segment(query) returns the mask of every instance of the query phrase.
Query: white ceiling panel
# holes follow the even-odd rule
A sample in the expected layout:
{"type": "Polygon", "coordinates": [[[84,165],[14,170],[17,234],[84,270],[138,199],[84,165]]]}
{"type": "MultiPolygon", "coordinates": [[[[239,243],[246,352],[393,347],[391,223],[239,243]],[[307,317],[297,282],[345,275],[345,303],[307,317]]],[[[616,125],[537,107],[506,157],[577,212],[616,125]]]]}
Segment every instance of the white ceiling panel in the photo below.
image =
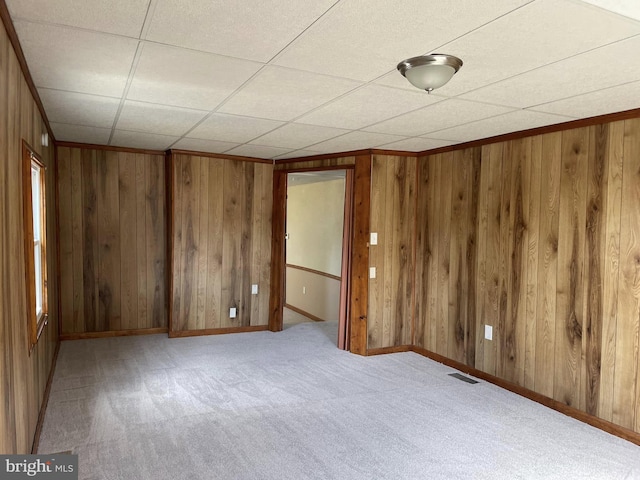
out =
{"type": "Polygon", "coordinates": [[[166,150],[181,137],[173,136],[160,135],[149,133],[135,132],[120,130],[114,130],[113,136],[111,140],[111,145],[133,148],[157,150],[166,150]]]}
{"type": "Polygon", "coordinates": [[[47,22],[138,38],[143,26],[150,0],[8,0],[7,4],[12,16],[18,18],[41,22],[47,22]]]}
{"type": "Polygon", "coordinates": [[[530,70],[636,34],[640,33],[640,23],[603,11],[573,0],[538,0],[467,35],[442,47],[442,51],[459,56],[465,64],[446,86],[438,90],[439,94],[454,96],[530,70]]]}
{"type": "Polygon", "coordinates": [[[415,138],[409,138],[387,144],[381,145],[380,148],[385,149],[407,151],[416,152],[448,146],[457,142],[451,141],[417,137],[415,138]]]}
{"type": "Polygon", "coordinates": [[[250,157],[270,159],[283,155],[292,151],[291,149],[271,147],[267,146],[253,145],[245,144],[228,151],[227,154],[250,157]]]}
{"type": "Polygon", "coordinates": [[[442,97],[427,94],[416,89],[412,91],[407,91],[375,85],[367,85],[309,113],[297,121],[314,125],[333,126],[349,129],[359,129],[368,125],[441,101],[442,97]]]}
{"type": "Polygon", "coordinates": [[[108,128],[112,128],[121,99],[41,88],[39,94],[42,101],[49,120],[52,122],[108,128]]]}
{"type": "Polygon", "coordinates": [[[525,108],[573,96],[577,94],[586,93],[640,79],[640,61],[630,60],[629,53],[640,51],[640,35],[630,39],[621,41],[532,71],[477,90],[461,96],[462,98],[525,108]],[[598,67],[606,58],[606,68],[598,67]]]}
{"type": "Polygon", "coordinates": [[[618,112],[635,108],[640,108],[640,81],[638,81],[582,95],[580,95],[534,107],[533,110],[543,112],[567,115],[573,116],[577,118],[582,118],[618,112]]]}
{"type": "Polygon", "coordinates": [[[67,28],[21,21],[16,21],[15,26],[20,38],[20,42],[36,86],[106,96],[117,97],[122,96],[137,46],[138,41],[122,37],[67,28]]]}
{"type": "Polygon", "coordinates": [[[108,143],[111,132],[111,129],[85,126],[79,125],[74,125],[51,122],[51,126],[54,135],[57,141],[65,141],[92,144],[105,145],[108,143]]]}
{"type": "Polygon", "coordinates": [[[268,61],[328,9],[336,0],[321,0],[302,2],[295,0],[264,0],[260,1],[242,0],[227,1],[219,0],[158,0],[148,33],[147,38],[159,42],[204,51],[264,62],[268,61]]]}
{"type": "Polygon", "coordinates": [[[186,135],[191,138],[206,139],[237,143],[245,143],[282,125],[282,122],[257,118],[218,114],[213,114],[193,130],[186,135]]]}
{"type": "Polygon", "coordinates": [[[206,116],[208,112],[189,109],[178,108],[132,101],[127,100],[124,104],[117,123],[116,128],[120,130],[126,130],[153,133],[164,135],[182,136],[206,116]]]}
{"type": "Polygon", "coordinates": [[[262,64],[227,57],[151,43],[145,43],[128,94],[129,99],[183,107],[212,110],[261,68],[262,64]]]}
{"type": "Polygon", "coordinates": [[[275,146],[299,149],[349,132],[349,130],[339,129],[319,126],[290,123],[253,140],[248,143],[266,146],[275,146]]]}
{"type": "Polygon", "coordinates": [[[429,134],[429,138],[434,138],[459,142],[465,142],[494,136],[568,121],[573,120],[571,117],[548,114],[522,110],[518,110],[510,113],[438,131],[429,134]]]}
{"type": "Polygon", "coordinates": [[[266,67],[247,85],[222,106],[219,110],[221,112],[287,121],[291,120],[359,86],[358,82],[344,79],[277,67],[266,67]]]}
{"type": "Polygon", "coordinates": [[[307,149],[313,151],[320,153],[328,153],[349,151],[375,147],[397,141],[405,139],[406,137],[359,131],[348,133],[348,134],[309,146],[307,149]]]}
{"type": "Polygon", "coordinates": [[[494,105],[451,99],[436,104],[380,123],[366,128],[367,131],[391,134],[416,136],[485,118],[503,114],[513,110],[509,108],[494,105]]]}
{"type": "Polygon", "coordinates": [[[640,21],[640,3],[636,0],[582,0],[585,2],[593,5],[616,13],[640,21]]]}
{"type": "Polygon", "coordinates": [[[171,148],[187,150],[198,152],[223,153],[239,145],[236,143],[216,141],[217,140],[209,140],[189,138],[183,138],[171,146],[173,147],[171,148]]]}
{"type": "Polygon", "coordinates": [[[471,30],[525,4],[531,0],[494,0],[490,2],[480,2],[476,0],[432,0],[426,4],[423,0],[405,0],[401,2],[393,2],[386,0],[343,0],[281,54],[274,62],[279,65],[365,81],[369,81],[393,69],[401,61],[406,58],[427,53],[471,30]]]}

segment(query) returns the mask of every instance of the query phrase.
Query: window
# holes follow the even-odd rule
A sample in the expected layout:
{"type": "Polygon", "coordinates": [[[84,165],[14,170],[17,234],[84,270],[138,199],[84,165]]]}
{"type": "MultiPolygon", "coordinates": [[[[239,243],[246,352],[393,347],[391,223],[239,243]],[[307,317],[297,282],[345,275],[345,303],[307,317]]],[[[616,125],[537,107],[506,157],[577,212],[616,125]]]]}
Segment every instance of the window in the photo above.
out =
{"type": "Polygon", "coordinates": [[[23,143],[23,174],[25,249],[26,283],[30,347],[34,347],[48,320],[46,242],[46,224],[45,167],[38,155],[25,143],[23,143]]]}

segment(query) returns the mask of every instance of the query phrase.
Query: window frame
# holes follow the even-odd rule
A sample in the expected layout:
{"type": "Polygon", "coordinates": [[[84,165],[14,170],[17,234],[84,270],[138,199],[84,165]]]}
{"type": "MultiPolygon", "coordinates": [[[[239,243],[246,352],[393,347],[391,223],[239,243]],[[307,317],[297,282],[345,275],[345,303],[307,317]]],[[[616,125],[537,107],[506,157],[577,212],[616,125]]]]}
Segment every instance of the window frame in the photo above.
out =
{"type": "Polygon", "coordinates": [[[36,345],[45,327],[48,323],[48,291],[47,272],[46,185],[46,166],[39,155],[23,140],[22,168],[23,172],[23,204],[25,265],[27,312],[29,331],[29,351],[36,345]],[[36,312],[36,276],[35,271],[36,241],[34,233],[32,168],[39,168],[40,207],[39,212],[40,240],[39,251],[40,255],[42,304],[41,313],[36,312]]]}

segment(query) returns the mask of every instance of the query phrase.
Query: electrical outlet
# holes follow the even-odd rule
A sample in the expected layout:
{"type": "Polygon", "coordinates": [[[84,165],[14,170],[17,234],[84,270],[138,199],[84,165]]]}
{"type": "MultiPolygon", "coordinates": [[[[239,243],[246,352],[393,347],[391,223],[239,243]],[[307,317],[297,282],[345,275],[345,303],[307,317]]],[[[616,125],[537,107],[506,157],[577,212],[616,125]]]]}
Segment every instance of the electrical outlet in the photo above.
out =
{"type": "Polygon", "coordinates": [[[251,289],[252,296],[253,295],[257,295],[258,293],[258,284],[252,284],[251,289]]]}
{"type": "Polygon", "coordinates": [[[369,276],[371,279],[375,279],[376,277],[376,267],[370,267],[369,272],[370,270],[369,276]]]}
{"type": "Polygon", "coordinates": [[[485,325],[485,339],[490,340],[492,340],[492,330],[493,330],[492,326],[488,325],[485,325]]]}
{"type": "Polygon", "coordinates": [[[231,307],[229,311],[229,317],[232,318],[236,318],[237,314],[237,308],[233,307],[231,307]]]}

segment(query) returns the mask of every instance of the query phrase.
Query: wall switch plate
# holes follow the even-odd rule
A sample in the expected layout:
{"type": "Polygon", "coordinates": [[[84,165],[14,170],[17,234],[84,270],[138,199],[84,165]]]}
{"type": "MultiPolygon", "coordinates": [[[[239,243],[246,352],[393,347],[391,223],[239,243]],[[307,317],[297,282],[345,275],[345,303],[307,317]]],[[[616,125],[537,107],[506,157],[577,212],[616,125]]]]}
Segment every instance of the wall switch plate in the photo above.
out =
{"type": "Polygon", "coordinates": [[[492,340],[492,330],[493,330],[492,326],[488,325],[485,325],[485,339],[490,340],[492,340]]]}
{"type": "Polygon", "coordinates": [[[251,289],[251,294],[253,295],[257,295],[258,293],[258,284],[252,284],[251,289]]]}
{"type": "Polygon", "coordinates": [[[376,277],[376,267],[370,267],[369,272],[369,276],[371,279],[375,279],[376,277]]]}
{"type": "Polygon", "coordinates": [[[377,245],[378,243],[378,234],[375,232],[371,232],[370,235],[370,245],[377,245]]]}
{"type": "Polygon", "coordinates": [[[229,311],[229,317],[232,318],[236,318],[237,314],[237,308],[233,307],[231,307],[229,311]]]}

